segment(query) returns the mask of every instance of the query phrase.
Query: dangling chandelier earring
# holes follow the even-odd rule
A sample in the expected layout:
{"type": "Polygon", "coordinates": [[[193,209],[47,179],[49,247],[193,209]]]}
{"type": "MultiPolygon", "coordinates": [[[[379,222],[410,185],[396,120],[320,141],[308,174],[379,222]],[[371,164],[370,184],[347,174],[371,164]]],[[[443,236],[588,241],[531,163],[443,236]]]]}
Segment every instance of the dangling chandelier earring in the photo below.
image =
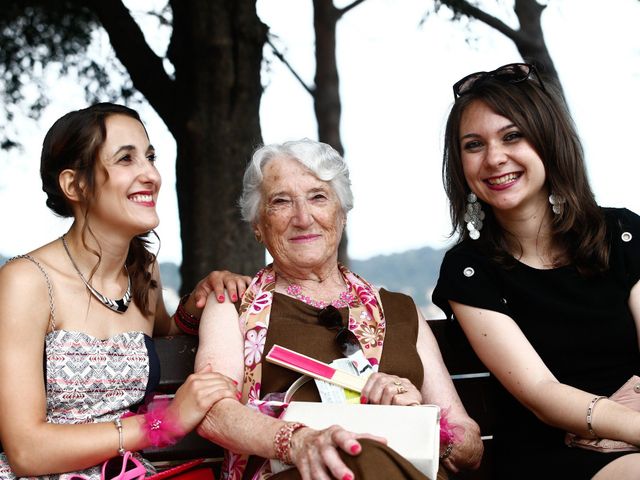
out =
{"type": "Polygon", "coordinates": [[[564,197],[558,194],[553,194],[549,195],[548,200],[551,206],[553,213],[557,215],[561,215],[564,209],[564,205],[566,201],[564,197]]]}
{"type": "Polygon", "coordinates": [[[467,195],[467,202],[466,211],[464,215],[464,220],[471,239],[476,240],[480,238],[480,231],[483,226],[483,222],[485,215],[481,205],[478,201],[477,196],[472,192],[467,195]]]}

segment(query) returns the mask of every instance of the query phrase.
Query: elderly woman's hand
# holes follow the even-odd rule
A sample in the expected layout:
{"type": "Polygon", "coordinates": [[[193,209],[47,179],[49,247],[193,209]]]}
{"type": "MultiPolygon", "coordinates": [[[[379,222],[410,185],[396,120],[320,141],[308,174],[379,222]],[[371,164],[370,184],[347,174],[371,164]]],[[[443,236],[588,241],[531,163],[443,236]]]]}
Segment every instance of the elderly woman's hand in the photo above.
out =
{"type": "Polygon", "coordinates": [[[196,285],[193,291],[195,303],[198,308],[204,308],[207,298],[211,292],[214,292],[217,300],[221,303],[226,299],[224,293],[226,288],[229,299],[234,302],[241,298],[251,281],[251,277],[245,276],[224,270],[222,271],[212,271],[196,285]]]}
{"type": "Polygon", "coordinates": [[[422,396],[419,390],[407,379],[396,376],[378,372],[371,375],[368,379],[361,393],[361,399],[362,403],[366,403],[386,405],[420,405],[422,402],[422,396]]]}
{"type": "Polygon", "coordinates": [[[347,431],[340,427],[335,425],[323,430],[316,430],[309,428],[302,428],[294,433],[291,442],[291,459],[299,471],[303,480],[324,480],[333,478],[343,480],[354,480],[354,474],[344,463],[340,457],[338,449],[342,450],[353,456],[357,455],[363,450],[357,439],[362,438],[369,438],[386,444],[386,439],[368,434],[358,434],[347,431]]]}

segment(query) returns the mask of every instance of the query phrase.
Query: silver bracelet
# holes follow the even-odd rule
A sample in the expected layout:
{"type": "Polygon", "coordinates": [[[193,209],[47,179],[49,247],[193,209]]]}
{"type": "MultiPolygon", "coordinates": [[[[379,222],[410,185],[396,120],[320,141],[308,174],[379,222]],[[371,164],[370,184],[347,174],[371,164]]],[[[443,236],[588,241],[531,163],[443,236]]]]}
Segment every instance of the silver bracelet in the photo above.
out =
{"type": "Polygon", "coordinates": [[[590,435],[596,438],[600,438],[596,434],[593,429],[592,423],[593,415],[593,411],[598,401],[602,399],[608,397],[602,396],[595,396],[591,401],[587,409],[586,419],[588,431],[589,431],[590,435]]]}
{"type": "Polygon", "coordinates": [[[125,452],[125,450],[123,444],[123,438],[122,423],[120,417],[116,417],[113,421],[114,424],[118,431],[118,440],[119,438],[118,445],[119,445],[117,451],[120,456],[124,456],[125,452]]]}

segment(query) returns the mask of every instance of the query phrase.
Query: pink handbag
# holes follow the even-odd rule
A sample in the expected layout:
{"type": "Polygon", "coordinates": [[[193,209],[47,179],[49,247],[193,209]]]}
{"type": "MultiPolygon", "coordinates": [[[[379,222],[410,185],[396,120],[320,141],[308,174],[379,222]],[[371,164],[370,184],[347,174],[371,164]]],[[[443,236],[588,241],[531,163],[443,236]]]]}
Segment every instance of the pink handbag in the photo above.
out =
{"type": "MultiPolygon", "coordinates": [[[[579,437],[572,433],[567,433],[565,437],[565,444],[571,447],[577,447],[602,452],[611,452],[640,451],[640,448],[622,441],[607,439],[590,439],[579,437]]],[[[640,412],[640,376],[634,375],[619,389],[615,393],[609,397],[609,399],[640,412]]]]}
{"type": "Polygon", "coordinates": [[[139,460],[134,457],[130,451],[126,451],[124,455],[111,458],[103,463],[102,469],[101,480],[142,480],[146,475],[146,470],[139,460]]]}

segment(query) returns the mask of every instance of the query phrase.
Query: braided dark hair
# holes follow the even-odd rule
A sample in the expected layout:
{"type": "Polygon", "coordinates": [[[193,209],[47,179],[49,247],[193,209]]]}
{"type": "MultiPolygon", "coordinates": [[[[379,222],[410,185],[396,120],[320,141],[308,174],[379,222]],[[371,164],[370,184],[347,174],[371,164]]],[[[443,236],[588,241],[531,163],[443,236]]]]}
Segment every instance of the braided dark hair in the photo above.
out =
{"type": "MultiPolygon", "coordinates": [[[[85,239],[86,234],[92,234],[88,221],[90,209],[95,190],[95,176],[99,153],[106,139],[106,119],[113,115],[125,115],[142,123],[139,114],[134,110],[125,106],[111,103],[98,103],[87,108],[67,113],[56,121],[46,134],[42,147],[40,171],[43,191],[47,194],[46,204],[56,214],[62,217],[73,217],[74,212],[68,199],[62,190],[59,181],[59,174],[66,169],[75,170],[74,185],[84,207],[85,219],[82,235],[84,246],[98,257],[96,268],[102,258],[100,252],[88,248],[85,239]]],[[[149,267],[155,264],[156,256],[148,250],[148,232],[131,239],[126,264],[132,279],[133,299],[140,310],[147,316],[152,312],[149,306],[149,290],[157,287],[157,283],[152,277],[152,272],[149,267]]]]}

